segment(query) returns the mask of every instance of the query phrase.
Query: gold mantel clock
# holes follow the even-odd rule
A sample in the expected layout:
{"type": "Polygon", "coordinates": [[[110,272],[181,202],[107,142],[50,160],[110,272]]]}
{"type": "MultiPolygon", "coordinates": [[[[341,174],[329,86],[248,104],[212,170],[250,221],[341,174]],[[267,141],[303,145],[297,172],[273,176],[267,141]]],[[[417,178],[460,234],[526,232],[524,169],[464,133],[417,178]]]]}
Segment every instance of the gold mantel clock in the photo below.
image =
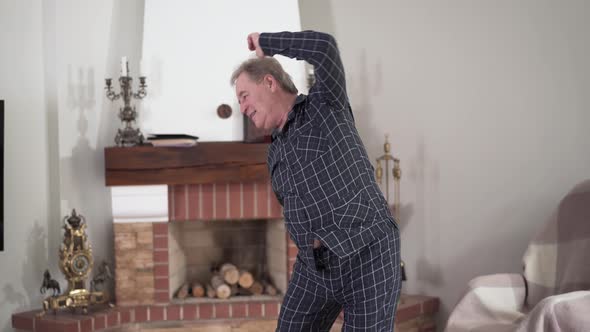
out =
{"type": "Polygon", "coordinates": [[[86,233],[86,222],[84,216],[78,215],[74,209],[71,215],[63,218],[64,238],[59,251],[59,265],[68,283],[67,291],[63,294],[49,297],[43,301],[43,306],[44,312],[51,309],[56,310],[62,308],[70,308],[73,310],[80,307],[84,313],[87,313],[87,309],[90,305],[107,302],[109,296],[103,291],[95,291],[86,289],[86,283],[94,264],[91,247],[88,241],[86,233]]]}

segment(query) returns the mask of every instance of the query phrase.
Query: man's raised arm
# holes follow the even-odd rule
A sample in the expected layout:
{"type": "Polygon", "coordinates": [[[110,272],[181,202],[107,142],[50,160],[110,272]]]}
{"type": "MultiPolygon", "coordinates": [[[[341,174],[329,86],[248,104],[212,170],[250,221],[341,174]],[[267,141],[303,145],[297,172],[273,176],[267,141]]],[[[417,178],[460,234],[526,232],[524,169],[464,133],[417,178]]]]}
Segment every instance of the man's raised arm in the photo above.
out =
{"type": "Polygon", "coordinates": [[[348,100],[346,92],[345,74],[335,39],[331,35],[324,33],[312,31],[304,31],[302,32],[292,32],[264,33],[260,34],[258,42],[265,55],[272,56],[276,54],[307,61],[314,66],[316,84],[312,90],[317,89],[322,95],[324,99],[336,109],[345,109],[348,105],[348,100]]]}

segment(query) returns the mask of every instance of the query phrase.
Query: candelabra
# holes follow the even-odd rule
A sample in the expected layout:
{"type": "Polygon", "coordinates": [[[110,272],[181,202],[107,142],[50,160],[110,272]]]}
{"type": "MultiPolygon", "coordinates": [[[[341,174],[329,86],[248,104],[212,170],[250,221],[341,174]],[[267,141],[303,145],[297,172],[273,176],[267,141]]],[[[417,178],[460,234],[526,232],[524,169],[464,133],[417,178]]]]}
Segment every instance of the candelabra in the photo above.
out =
{"type": "Polygon", "coordinates": [[[124,124],[124,128],[118,130],[115,140],[116,146],[130,146],[141,145],[145,138],[138,128],[134,128],[132,124],[136,121],[137,113],[134,106],[131,106],[131,102],[132,98],[139,99],[143,99],[147,94],[146,76],[139,76],[139,87],[138,91],[134,93],[132,87],[132,80],[127,69],[127,65],[125,62],[119,81],[121,89],[119,94],[115,93],[112,88],[112,79],[110,78],[105,79],[106,83],[106,97],[112,101],[122,98],[124,103],[123,107],[119,109],[119,118],[124,124]]]}

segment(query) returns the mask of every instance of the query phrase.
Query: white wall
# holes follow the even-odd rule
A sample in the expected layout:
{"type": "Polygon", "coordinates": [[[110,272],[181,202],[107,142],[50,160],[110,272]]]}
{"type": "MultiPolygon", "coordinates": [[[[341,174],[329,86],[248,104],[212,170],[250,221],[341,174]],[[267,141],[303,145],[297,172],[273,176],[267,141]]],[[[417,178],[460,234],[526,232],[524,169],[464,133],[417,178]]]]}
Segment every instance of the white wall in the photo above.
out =
{"type": "Polygon", "coordinates": [[[406,263],[408,278],[404,291],[439,296],[442,301],[440,320],[441,327],[470,279],[480,274],[521,271],[521,259],[530,236],[548,219],[562,197],[575,183],[590,177],[590,39],[586,36],[590,28],[590,4],[586,1],[446,1],[327,1],[299,0],[303,29],[319,29],[333,33],[338,41],[346,70],[350,97],[359,130],[373,160],[382,153],[383,134],[389,133],[394,153],[402,160],[402,256],[406,263]]]}
{"type": "Polygon", "coordinates": [[[5,135],[4,204],[5,250],[0,253],[0,312],[0,330],[9,331],[11,311],[29,307],[39,300],[39,289],[43,271],[48,266],[47,245],[47,226],[49,214],[49,198],[52,191],[48,174],[51,168],[57,168],[56,164],[50,165],[49,148],[48,116],[45,106],[42,31],[43,6],[36,1],[1,1],[0,6],[0,99],[5,99],[5,135]]]}
{"type": "MultiPolygon", "coordinates": [[[[297,0],[282,1],[266,0],[250,1],[242,4],[233,0],[200,1],[184,0],[154,1],[146,0],[143,53],[151,88],[149,98],[145,101],[140,125],[145,133],[184,133],[198,136],[203,141],[239,141],[243,139],[243,117],[240,112],[235,92],[229,81],[233,71],[252,54],[247,47],[247,34],[267,29],[271,31],[300,30],[300,20],[297,0]],[[233,111],[229,119],[220,119],[215,110],[222,103],[230,105],[233,111]]],[[[291,75],[299,90],[304,91],[305,81],[303,62],[278,56],[278,60],[291,75]]]]}
{"type": "Polygon", "coordinates": [[[64,289],[67,285],[58,268],[58,247],[62,237],[61,218],[75,208],[86,217],[89,226],[88,233],[97,263],[106,258],[112,263],[113,240],[109,190],[104,187],[104,146],[112,146],[116,128],[121,124],[116,115],[119,105],[108,101],[104,96],[104,78],[117,75],[120,56],[126,55],[132,59],[140,59],[144,1],[74,1],[66,0],[24,1],[10,0],[0,2],[0,99],[5,99],[6,122],[5,143],[5,251],[0,253],[0,331],[12,331],[10,317],[12,313],[41,307],[42,296],[39,292],[43,271],[48,268],[64,289]]]}

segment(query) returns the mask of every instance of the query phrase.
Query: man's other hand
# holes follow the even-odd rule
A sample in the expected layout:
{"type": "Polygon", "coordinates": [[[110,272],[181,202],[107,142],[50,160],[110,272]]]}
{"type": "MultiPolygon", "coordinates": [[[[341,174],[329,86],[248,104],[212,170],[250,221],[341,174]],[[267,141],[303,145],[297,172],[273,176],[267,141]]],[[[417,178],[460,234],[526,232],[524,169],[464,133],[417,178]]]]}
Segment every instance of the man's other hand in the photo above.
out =
{"type": "Polygon", "coordinates": [[[259,44],[259,38],[260,34],[258,33],[250,33],[248,36],[248,47],[250,51],[254,51],[256,52],[256,56],[260,58],[264,57],[264,53],[259,44]]]}

